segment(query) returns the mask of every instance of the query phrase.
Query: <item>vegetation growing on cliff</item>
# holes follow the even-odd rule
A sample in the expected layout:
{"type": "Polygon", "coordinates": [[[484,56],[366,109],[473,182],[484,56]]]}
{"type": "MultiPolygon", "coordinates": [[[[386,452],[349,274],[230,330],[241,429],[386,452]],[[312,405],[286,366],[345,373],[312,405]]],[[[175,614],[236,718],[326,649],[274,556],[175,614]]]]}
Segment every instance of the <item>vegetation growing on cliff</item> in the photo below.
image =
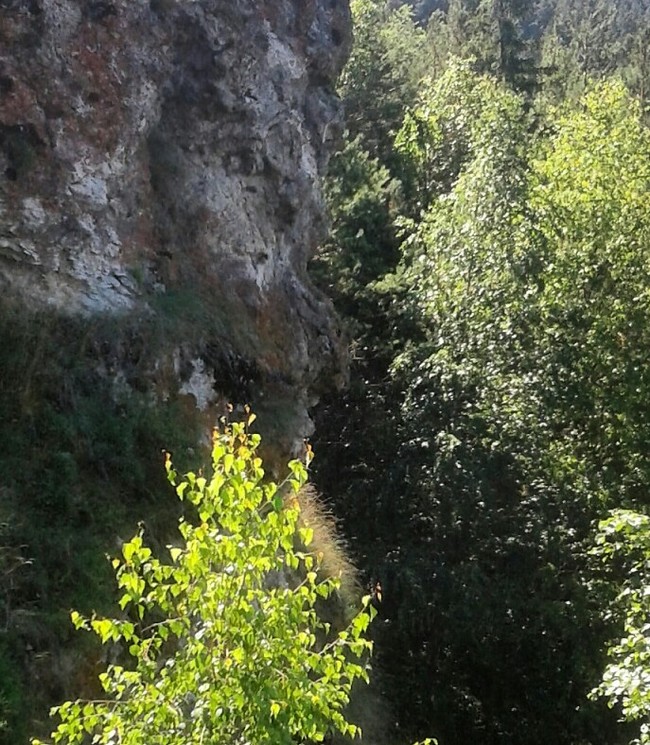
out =
{"type": "Polygon", "coordinates": [[[0,311],[0,459],[3,475],[0,497],[0,723],[0,742],[15,745],[34,733],[34,720],[45,714],[49,705],[83,687],[95,654],[88,644],[83,650],[71,646],[67,608],[106,611],[114,595],[109,566],[103,555],[112,548],[116,537],[144,518],[150,532],[162,541],[176,523],[176,512],[162,507],[158,496],[169,488],[159,467],[161,447],[173,448],[184,468],[197,463],[200,428],[195,416],[180,398],[153,402],[150,392],[131,385],[151,363],[153,335],[144,323],[122,319],[86,319],[27,312],[10,302],[3,302],[0,311]],[[119,366],[125,377],[113,381],[105,373],[119,366]]]}

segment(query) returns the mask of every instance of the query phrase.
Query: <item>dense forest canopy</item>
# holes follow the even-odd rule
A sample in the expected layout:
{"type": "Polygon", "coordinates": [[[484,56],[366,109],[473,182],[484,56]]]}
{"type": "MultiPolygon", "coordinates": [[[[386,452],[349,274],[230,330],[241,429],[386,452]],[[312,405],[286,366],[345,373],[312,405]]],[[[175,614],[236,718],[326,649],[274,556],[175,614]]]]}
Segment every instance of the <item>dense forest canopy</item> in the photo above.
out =
{"type": "Polygon", "coordinates": [[[649,9],[648,2],[477,0],[398,2],[354,0],[356,42],[339,87],[348,112],[346,141],[333,162],[327,189],[333,222],[331,236],[313,265],[314,274],[347,321],[353,360],[350,390],[327,401],[318,412],[316,479],[338,514],[369,580],[382,582],[384,600],[376,629],[378,670],[397,723],[396,740],[433,734],[445,745],[469,743],[526,745],[647,742],[650,697],[647,510],[650,481],[650,374],[647,362],[650,322],[650,135],[647,110],[649,9]]]}

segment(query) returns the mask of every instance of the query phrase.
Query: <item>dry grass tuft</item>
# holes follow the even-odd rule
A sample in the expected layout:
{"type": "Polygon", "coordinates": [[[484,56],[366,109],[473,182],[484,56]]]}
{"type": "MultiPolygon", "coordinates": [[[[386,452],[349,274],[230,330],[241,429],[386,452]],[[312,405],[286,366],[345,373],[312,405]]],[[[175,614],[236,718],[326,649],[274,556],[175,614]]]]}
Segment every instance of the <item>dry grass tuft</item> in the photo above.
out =
{"type": "Polygon", "coordinates": [[[333,619],[326,619],[335,625],[345,626],[358,611],[362,589],[357,570],[347,553],[345,545],[340,536],[335,518],[322,502],[315,489],[308,484],[300,490],[298,496],[301,512],[301,522],[313,531],[313,540],[307,549],[318,558],[321,573],[325,577],[338,579],[340,583],[338,593],[331,598],[336,602],[337,608],[331,608],[333,619]]]}

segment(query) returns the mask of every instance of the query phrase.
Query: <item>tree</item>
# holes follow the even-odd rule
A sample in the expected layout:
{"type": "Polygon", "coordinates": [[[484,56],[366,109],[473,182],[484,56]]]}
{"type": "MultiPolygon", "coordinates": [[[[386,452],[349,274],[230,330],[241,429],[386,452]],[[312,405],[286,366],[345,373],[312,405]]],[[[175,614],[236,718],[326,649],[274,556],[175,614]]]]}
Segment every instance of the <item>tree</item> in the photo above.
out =
{"type": "Polygon", "coordinates": [[[330,171],[325,187],[332,223],[330,235],[313,263],[314,274],[325,290],[337,303],[337,307],[347,315],[354,315],[360,321],[363,314],[359,312],[359,297],[370,284],[395,268],[399,259],[398,244],[394,223],[400,196],[399,185],[386,168],[382,166],[363,149],[359,138],[345,143],[343,149],[331,160],[330,171]]]}
{"type": "Polygon", "coordinates": [[[543,39],[543,62],[549,73],[545,87],[548,94],[558,102],[567,97],[576,99],[584,93],[590,81],[618,74],[643,101],[647,95],[648,77],[650,73],[647,46],[650,9],[647,0],[619,0],[615,3],[608,0],[556,0],[549,14],[550,20],[543,39]]]}
{"type": "Polygon", "coordinates": [[[480,148],[488,149],[493,141],[493,162],[503,165],[503,158],[512,157],[515,168],[521,159],[514,150],[500,153],[505,143],[520,149],[520,142],[515,143],[514,133],[499,132],[520,125],[518,118],[524,117],[517,98],[509,95],[497,82],[486,76],[480,76],[472,71],[472,62],[451,58],[446,71],[437,79],[423,79],[417,102],[406,112],[402,126],[395,138],[395,147],[400,156],[404,190],[415,214],[419,217],[422,210],[431,211],[432,203],[439,197],[452,192],[462,172],[480,148]],[[514,103],[516,112],[511,111],[514,103]]]}
{"type": "Polygon", "coordinates": [[[371,575],[382,578],[384,623],[377,628],[377,655],[388,677],[399,720],[417,731],[439,733],[442,741],[531,744],[617,741],[622,732],[609,712],[586,697],[600,676],[602,648],[610,632],[599,611],[604,599],[593,579],[589,554],[593,521],[612,505],[641,503],[649,485],[648,450],[650,380],[644,360],[650,343],[648,276],[650,145],[638,105],[620,83],[606,83],[546,121],[535,120],[524,99],[493,78],[477,75],[466,64],[456,64],[423,91],[421,101],[408,115],[395,148],[414,177],[403,186],[424,211],[420,223],[410,223],[397,272],[373,286],[389,308],[389,338],[368,344],[393,353],[390,383],[369,388],[375,407],[348,406],[348,414],[365,433],[362,447],[338,444],[329,472],[319,466],[324,491],[330,489],[371,575]]]}
{"type": "Polygon", "coordinates": [[[529,2],[518,0],[449,0],[445,11],[439,10],[431,15],[427,31],[433,62],[434,74],[450,60],[456,57],[472,60],[475,71],[490,74],[502,80],[512,89],[533,95],[539,87],[539,35],[536,28],[536,7],[529,2]]]}
{"type": "Polygon", "coordinates": [[[401,703],[411,721],[420,714],[447,742],[517,743],[570,742],[586,735],[574,712],[581,701],[574,690],[585,673],[582,625],[585,600],[575,576],[550,569],[571,565],[571,517],[563,504],[565,484],[550,483],[539,463],[545,452],[544,430],[535,428],[539,400],[527,380],[527,341],[520,322],[527,311],[525,288],[528,256],[522,245],[528,187],[530,132],[523,100],[492,79],[475,75],[461,65],[432,89],[427,120],[436,136],[429,139],[428,163],[454,163],[448,187],[431,204],[420,225],[404,245],[404,261],[394,281],[407,290],[411,317],[420,321],[420,334],[393,363],[393,377],[405,392],[399,459],[410,466],[395,524],[409,526],[386,552],[394,560],[385,566],[386,601],[382,610],[390,617],[392,639],[378,638],[378,650],[387,645],[391,668],[407,681],[401,703]],[[558,598],[569,596],[573,602],[563,605],[558,598]],[[574,647],[572,658],[561,650],[574,647]]]}
{"type": "Polygon", "coordinates": [[[601,684],[590,693],[592,697],[605,697],[611,707],[620,708],[624,720],[636,724],[640,736],[634,740],[634,745],[648,745],[650,741],[650,607],[648,600],[650,593],[650,518],[646,515],[628,510],[614,510],[608,518],[600,522],[594,553],[606,566],[610,574],[618,575],[619,592],[609,612],[623,620],[623,635],[609,645],[608,654],[611,660],[605,668],[601,684]],[[621,581],[621,568],[625,570],[621,581]]]}
{"type": "MultiPolygon", "coordinates": [[[[408,556],[409,572],[397,565],[385,597],[399,593],[387,611],[404,638],[396,643],[393,665],[413,666],[402,650],[411,648],[433,684],[430,691],[443,734],[455,741],[509,742],[536,741],[571,742],[592,738],[613,723],[584,699],[594,680],[605,632],[595,611],[602,598],[591,591],[588,551],[592,521],[609,505],[643,503],[649,484],[648,449],[650,378],[643,363],[650,340],[648,278],[650,144],[638,105],[621,84],[603,83],[548,124],[551,134],[532,140],[521,101],[492,83],[476,80],[475,93],[457,97],[461,104],[449,108],[439,96],[429,101],[430,151],[423,162],[436,164],[445,142],[441,132],[460,120],[467,147],[459,150],[457,176],[449,192],[439,195],[404,248],[404,261],[394,280],[408,291],[412,319],[420,319],[420,340],[411,342],[393,366],[394,377],[405,391],[400,459],[411,466],[400,508],[409,518],[408,548],[399,546],[402,561],[408,556]],[[504,658],[517,671],[514,677],[502,666],[504,658]]],[[[404,669],[416,692],[424,690],[427,682],[404,669]]]]}
{"type": "Polygon", "coordinates": [[[528,255],[538,264],[527,301],[537,314],[535,342],[537,368],[544,371],[544,408],[555,412],[556,430],[570,434],[572,451],[586,457],[600,485],[595,490],[607,495],[605,507],[641,505],[646,497],[650,474],[645,455],[650,445],[646,401],[650,393],[650,377],[645,364],[650,311],[648,242],[650,238],[650,213],[646,196],[650,187],[650,131],[643,125],[641,106],[620,82],[603,82],[587,93],[577,105],[557,118],[556,129],[533,164],[529,204],[532,217],[528,255]]]}
{"type": "Polygon", "coordinates": [[[298,461],[290,462],[289,494],[273,483],[265,483],[262,462],[257,454],[260,438],[240,423],[214,432],[211,478],[191,473],[180,479],[167,458],[167,472],[181,499],[196,509],[196,517],[180,519],[180,544],[169,547],[169,561],[156,558],[139,533],[122,547],[122,557],[113,560],[123,614],[116,618],[85,618],[73,611],[74,626],[94,632],[104,644],[114,644],[132,659],[126,664],[111,664],[99,677],[105,696],[100,700],[66,702],[53,710],[61,722],[51,736],[54,743],[79,744],[88,742],[127,745],[174,745],[239,743],[289,745],[296,739],[322,741],[332,729],[351,736],[359,730],[343,714],[354,680],[368,678],[366,661],[372,645],[364,636],[373,613],[367,599],[343,630],[334,630],[319,618],[318,608],[336,595],[339,580],[321,576],[318,557],[309,549],[313,531],[300,523],[300,508],[296,494],[306,479],[305,467],[298,461]]]}
{"type": "Polygon", "coordinates": [[[371,156],[390,168],[393,150],[392,143],[395,132],[399,129],[405,108],[416,98],[419,81],[427,66],[425,32],[414,24],[409,7],[391,9],[386,0],[354,0],[351,4],[354,22],[355,42],[351,56],[340,80],[339,92],[344,103],[350,140],[362,135],[362,144],[371,156]]]}

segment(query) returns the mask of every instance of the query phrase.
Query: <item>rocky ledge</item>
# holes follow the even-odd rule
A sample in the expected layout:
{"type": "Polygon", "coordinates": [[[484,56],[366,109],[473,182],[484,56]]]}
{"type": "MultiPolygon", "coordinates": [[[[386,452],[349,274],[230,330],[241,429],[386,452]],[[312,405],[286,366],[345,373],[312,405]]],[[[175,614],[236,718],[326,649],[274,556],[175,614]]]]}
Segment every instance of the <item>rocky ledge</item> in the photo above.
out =
{"type": "Polygon", "coordinates": [[[160,385],[155,373],[163,368],[173,371],[175,394],[189,396],[197,407],[212,412],[227,397],[249,398],[286,437],[278,446],[285,451],[311,428],[307,412],[322,387],[340,381],[344,367],[342,345],[330,303],[313,288],[306,275],[306,264],[326,229],[319,180],[341,128],[341,114],[332,86],[350,48],[351,24],[346,0],[0,0],[0,289],[26,307],[48,309],[57,314],[161,317],[189,332],[174,338],[149,364],[153,388],[160,385]]]}

